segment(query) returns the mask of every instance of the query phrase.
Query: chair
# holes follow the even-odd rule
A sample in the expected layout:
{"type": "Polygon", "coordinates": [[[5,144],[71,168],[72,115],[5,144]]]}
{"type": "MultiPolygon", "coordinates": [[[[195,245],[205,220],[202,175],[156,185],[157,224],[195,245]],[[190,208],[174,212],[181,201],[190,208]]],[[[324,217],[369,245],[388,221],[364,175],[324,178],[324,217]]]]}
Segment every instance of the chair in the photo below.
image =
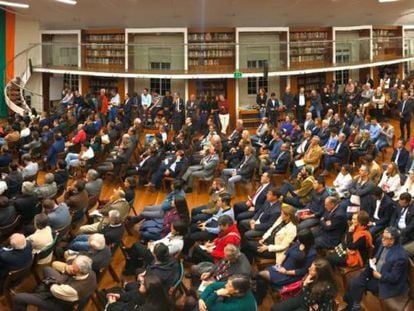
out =
{"type": "Polygon", "coordinates": [[[168,192],[167,184],[167,182],[170,186],[171,184],[175,178],[166,176],[164,178],[163,176],[162,183],[162,188],[164,192],[168,192]]]}
{"type": "Polygon", "coordinates": [[[139,213],[135,210],[134,203],[135,200],[134,199],[129,202],[128,203],[130,207],[128,215],[129,213],[130,215],[131,209],[135,216],[139,215],[137,214],[139,213]]]}
{"type": "Polygon", "coordinates": [[[55,231],[58,237],[57,242],[57,243],[66,238],[70,231],[72,224],[70,223],[65,226],[61,228],[56,229],[55,231]]]}
{"type": "Polygon", "coordinates": [[[58,240],[59,233],[55,233],[55,236],[52,242],[38,253],[34,255],[32,270],[34,276],[37,283],[41,283],[41,279],[38,272],[38,266],[42,266],[47,264],[39,264],[38,262],[42,259],[46,258],[47,257],[54,252],[55,247],[58,240]]]}
{"type": "MultiPolygon", "coordinates": [[[[121,281],[115,270],[112,265],[112,261],[111,261],[107,269],[108,269],[108,271],[111,275],[111,276],[115,282],[120,283],[121,281]]],[[[117,243],[111,247],[112,258],[113,258],[116,252],[121,245],[122,241],[118,243],[117,243]]],[[[121,249],[122,251],[122,248],[121,249]]]]}
{"type": "Polygon", "coordinates": [[[12,234],[17,231],[16,229],[20,226],[21,220],[21,215],[18,215],[14,221],[14,222],[8,225],[1,227],[0,228],[0,241],[4,241],[6,239],[12,234]]]}
{"type": "Polygon", "coordinates": [[[30,274],[33,262],[33,258],[27,266],[17,270],[10,271],[7,275],[2,288],[1,289],[0,288],[1,292],[0,294],[4,294],[7,300],[10,305],[12,304],[12,295],[15,295],[15,290],[18,285],[28,276],[30,276],[30,274]]]}
{"type": "Polygon", "coordinates": [[[275,264],[275,258],[265,258],[255,257],[255,262],[259,271],[263,270],[267,267],[275,264]]]}

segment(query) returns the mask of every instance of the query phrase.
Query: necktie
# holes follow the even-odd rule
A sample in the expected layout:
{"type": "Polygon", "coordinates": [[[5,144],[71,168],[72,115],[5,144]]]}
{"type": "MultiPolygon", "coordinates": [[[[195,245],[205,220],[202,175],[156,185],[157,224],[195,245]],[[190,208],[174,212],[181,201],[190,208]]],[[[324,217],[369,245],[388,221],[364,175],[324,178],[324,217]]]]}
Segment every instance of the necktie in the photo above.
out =
{"type": "Polygon", "coordinates": [[[248,158],[246,156],[244,160],[241,164],[240,167],[241,169],[246,163],[248,158]]]}
{"type": "Polygon", "coordinates": [[[403,103],[401,113],[403,113],[405,108],[406,103],[406,99],[403,103]]]}
{"type": "Polygon", "coordinates": [[[398,149],[397,152],[397,154],[394,162],[397,163],[398,163],[398,161],[400,154],[400,149],[398,149]]]}
{"type": "Polygon", "coordinates": [[[284,151],[280,153],[276,160],[275,164],[277,165],[279,160],[284,153],[284,151]]]}
{"type": "Polygon", "coordinates": [[[341,143],[338,143],[337,147],[336,148],[335,152],[338,153],[338,151],[341,145],[341,143]]]}

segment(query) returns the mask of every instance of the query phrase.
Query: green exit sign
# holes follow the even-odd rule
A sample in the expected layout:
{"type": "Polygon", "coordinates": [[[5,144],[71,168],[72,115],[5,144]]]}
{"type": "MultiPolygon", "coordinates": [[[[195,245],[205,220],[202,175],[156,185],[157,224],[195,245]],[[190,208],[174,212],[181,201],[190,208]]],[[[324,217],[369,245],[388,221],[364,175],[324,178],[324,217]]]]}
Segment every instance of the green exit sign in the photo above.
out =
{"type": "Polygon", "coordinates": [[[234,73],[234,77],[235,79],[239,79],[242,78],[243,73],[239,71],[235,71],[234,73]]]}

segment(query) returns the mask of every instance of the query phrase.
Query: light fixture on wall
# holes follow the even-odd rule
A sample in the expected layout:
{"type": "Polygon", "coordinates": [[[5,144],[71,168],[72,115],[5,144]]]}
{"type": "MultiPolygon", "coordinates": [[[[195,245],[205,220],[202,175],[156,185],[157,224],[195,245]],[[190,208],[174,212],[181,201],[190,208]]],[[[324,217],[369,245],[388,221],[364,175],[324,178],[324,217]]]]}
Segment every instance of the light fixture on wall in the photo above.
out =
{"type": "Polygon", "coordinates": [[[59,2],[72,5],[76,5],[77,3],[77,1],[75,0],[57,0],[55,1],[59,2]]]}
{"type": "Polygon", "coordinates": [[[0,1],[0,6],[14,7],[17,8],[29,8],[29,4],[21,3],[12,2],[8,1],[0,1]]]}

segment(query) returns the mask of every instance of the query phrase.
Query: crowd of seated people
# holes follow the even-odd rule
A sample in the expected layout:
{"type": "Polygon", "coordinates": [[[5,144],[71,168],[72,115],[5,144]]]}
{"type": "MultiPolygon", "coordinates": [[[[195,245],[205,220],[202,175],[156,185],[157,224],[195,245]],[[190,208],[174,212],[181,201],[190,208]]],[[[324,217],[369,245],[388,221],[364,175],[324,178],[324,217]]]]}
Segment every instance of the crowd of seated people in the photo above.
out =
{"type": "Polygon", "coordinates": [[[98,96],[84,97],[68,89],[56,112],[11,117],[4,127],[0,153],[1,183],[4,187],[0,200],[0,228],[15,226],[13,235],[2,237],[9,244],[0,250],[0,286],[11,271],[27,267],[39,253],[53,245],[54,251],[37,263],[50,265],[42,273],[50,286],[39,285],[35,292],[15,295],[12,310],[24,310],[30,304],[46,310],[70,309],[76,304],[84,304],[94,292],[119,245],[124,255],[124,276],[135,275],[135,281],[118,288],[109,288],[99,293],[99,300],[107,310],[172,310],[177,307],[176,286],[183,273],[180,261],[191,264],[188,275],[195,290],[184,293],[186,310],[214,311],[235,309],[251,311],[263,302],[266,286],[281,295],[271,310],[334,310],[337,303],[341,310],[360,310],[365,291],[371,291],[382,299],[402,296],[408,288],[408,258],[414,256],[414,160],[413,141],[407,146],[411,133],[410,123],[414,105],[412,83],[404,89],[397,85],[398,94],[394,102],[389,90],[363,83],[363,90],[351,79],[340,97],[335,84],[326,86],[321,94],[314,89],[309,96],[302,89],[295,96],[288,87],[278,100],[274,93],[268,98],[263,88],[257,98],[261,120],[256,132],[245,129],[240,118],[228,132],[228,101],[222,96],[211,100],[191,98],[186,104],[178,93],[161,97],[157,93],[128,94],[123,104],[116,90],[111,90],[109,97],[103,89],[98,96]],[[160,205],[152,204],[137,212],[133,209],[137,184],[150,190],[167,192],[160,205]],[[187,194],[203,186],[195,180],[203,180],[209,184],[208,195],[201,206],[190,206],[187,194]],[[339,284],[336,276],[343,266],[361,270],[346,284],[339,284]],[[387,109],[394,110],[399,121],[401,137],[394,140],[394,128],[383,112],[387,109]],[[104,182],[113,184],[108,201],[100,200],[104,182]],[[125,231],[132,233],[136,239],[132,245],[122,245],[125,231]],[[143,125],[157,129],[143,140],[143,125]],[[243,193],[243,201],[235,202],[235,197],[243,193]]]}

